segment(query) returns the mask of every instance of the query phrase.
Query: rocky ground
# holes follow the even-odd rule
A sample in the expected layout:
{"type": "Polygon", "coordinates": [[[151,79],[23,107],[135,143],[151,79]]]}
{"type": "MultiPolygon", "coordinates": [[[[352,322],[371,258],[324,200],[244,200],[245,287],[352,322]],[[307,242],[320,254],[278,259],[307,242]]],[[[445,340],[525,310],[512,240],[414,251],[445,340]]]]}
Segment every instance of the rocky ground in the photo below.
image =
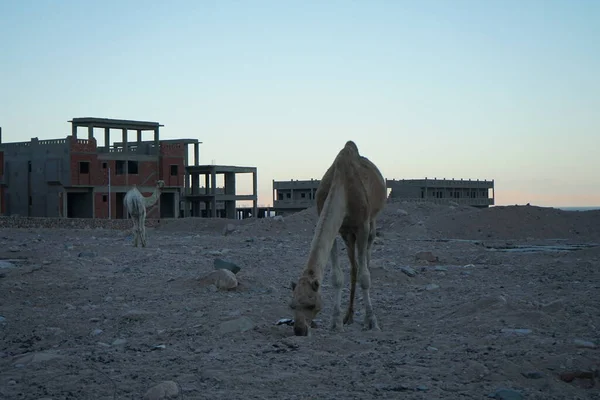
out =
{"type": "MultiPolygon", "coordinates": [[[[314,208],[285,218],[235,221],[191,219],[164,221],[148,231],[149,247],[133,248],[129,231],[99,229],[0,229],[0,366],[0,399],[370,399],[595,399],[600,399],[600,246],[600,211],[570,212],[528,206],[479,209],[425,204],[389,203],[381,217],[372,259],[372,297],[382,332],[362,331],[360,314],[343,334],[328,331],[332,300],[328,269],[323,289],[326,305],[320,316],[321,326],[308,337],[294,337],[291,326],[275,324],[282,318],[291,318],[289,281],[297,279],[305,261],[316,220],[314,208]],[[236,289],[221,290],[204,278],[213,271],[216,258],[238,265],[236,289]]],[[[347,271],[347,257],[340,258],[347,271]]],[[[359,290],[358,305],[363,308],[359,290]]]]}

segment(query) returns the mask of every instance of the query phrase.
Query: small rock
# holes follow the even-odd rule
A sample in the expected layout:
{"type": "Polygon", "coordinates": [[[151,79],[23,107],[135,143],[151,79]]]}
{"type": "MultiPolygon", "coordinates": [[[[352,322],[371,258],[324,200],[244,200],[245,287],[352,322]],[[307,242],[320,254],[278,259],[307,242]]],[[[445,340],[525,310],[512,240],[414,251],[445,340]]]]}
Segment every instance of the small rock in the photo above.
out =
{"type": "Polygon", "coordinates": [[[2,316],[0,316],[0,323],[2,323],[6,322],[6,318],[2,316]]]}
{"type": "Polygon", "coordinates": [[[475,265],[473,264],[466,264],[468,265],[464,265],[463,268],[475,268],[475,265]]]}
{"type": "Polygon", "coordinates": [[[573,343],[578,347],[584,348],[588,348],[592,349],[596,348],[596,344],[590,341],[587,341],[579,339],[574,339],[573,343]]]}
{"type": "Polygon", "coordinates": [[[284,221],[284,220],[283,216],[279,215],[272,218],[274,219],[272,220],[276,221],[280,221],[280,222],[284,221]]]}
{"type": "Polygon", "coordinates": [[[16,266],[12,263],[7,261],[0,260],[0,269],[8,269],[13,268],[16,266]]]}
{"type": "Polygon", "coordinates": [[[85,258],[92,258],[96,257],[97,254],[95,252],[89,251],[85,251],[87,252],[80,252],[78,255],[78,257],[85,258]]]}
{"type": "Polygon", "coordinates": [[[422,251],[415,254],[415,259],[418,261],[435,262],[440,261],[438,257],[433,255],[433,253],[429,251],[422,251]]]}
{"type": "Polygon", "coordinates": [[[529,379],[539,379],[543,377],[543,375],[541,372],[537,371],[525,371],[527,372],[522,372],[522,375],[525,377],[529,379]]]}
{"type": "Polygon", "coordinates": [[[416,390],[419,391],[427,391],[430,389],[426,386],[424,385],[421,385],[417,386],[416,390]]]}
{"type": "Polygon", "coordinates": [[[20,250],[18,246],[13,246],[9,248],[9,251],[12,252],[19,252],[20,250]]]}
{"type": "Polygon", "coordinates": [[[234,232],[235,232],[236,228],[234,224],[228,224],[224,227],[223,231],[223,235],[225,236],[234,232]]]}
{"type": "Polygon", "coordinates": [[[145,394],[143,398],[145,400],[154,400],[173,399],[179,397],[180,393],[179,390],[179,386],[176,382],[172,381],[164,381],[149,389],[145,394]]]}
{"type": "Polygon", "coordinates": [[[91,336],[97,336],[103,333],[103,330],[101,329],[96,329],[91,332],[91,336]]]}
{"type": "Polygon", "coordinates": [[[409,276],[409,277],[413,277],[417,275],[417,273],[414,269],[409,266],[402,266],[400,270],[405,274],[409,276]]]}
{"type": "Polygon", "coordinates": [[[50,351],[46,352],[30,353],[15,356],[14,363],[16,367],[17,364],[24,365],[43,362],[58,358],[63,358],[63,356],[54,353],[50,351]]]}
{"type": "Polygon", "coordinates": [[[397,209],[396,212],[396,214],[404,216],[407,216],[408,214],[408,212],[406,210],[402,209],[397,209]]]}
{"type": "Polygon", "coordinates": [[[432,346],[428,346],[427,349],[429,351],[434,351],[432,352],[438,351],[438,348],[432,346]]]}
{"type": "Polygon", "coordinates": [[[512,389],[502,388],[498,388],[495,393],[488,396],[494,399],[501,400],[521,400],[524,398],[523,397],[520,392],[517,391],[512,389]]]}
{"type": "Polygon", "coordinates": [[[126,339],[118,338],[120,339],[116,339],[112,342],[112,346],[119,346],[124,345],[128,342],[127,341],[126,339]]]}
{"type": "Polygon", "coordinates": [[[563,299],[559,299],[551,302],[547,303],[541,305],[541,310],[545,312],[549,312],[551,313],[559,311],[564,308],[564,301],[563,299]]]}
{"type": "Polygon", "coordinates": [[[71,244],[65,244],[65,246],[64,246],[66,250],[73,250],[74,248],[75,247],[71,244]]]}
{"type": "Polygon", "coordinates": [[[518,329],[508,328],[504,328],[500,331],[503,333],[507,334],[522,335],[526,335],[532,333],[532,330],[530,329],[518,329]]]}
{"type": "Polygon", "coordinates": [[[43,260],[42,263],[44,265],[50,265],[52,262],[49,260],[43,260]]]}
{"type": "Polygon", "coordinates": [[[219,325],[219,329],[221,334],[226,334],[236,332],[244,332],[253,329],[255,325],[253,321],[246,317],[242,317],[240,318],[224,322],[219,325]]]}
{"type": "Polygon", "coordinates": [[[100,257],[102,258],[98,258],[97,261],[98,263],[106,265],[112,265],[114,264],[112,260],[111,260],[106,257],[100,257]]]}
{"type": "Polygon", "coordinates": [[[153,314],[150,312],[138,310],[131,310],[122,315],[122,318],[125,319],[134,321],[138,321],[143,320],[149,317],[149,316],[153,314]]]}
{"type": "Polygon", "coordinates": [[[437,266],[433,269],[436,271],[442,272],[446,272],[448,269],[447,267],[443,266],[437,266]]]}
{"type": "Polygon", "coordinates": [[[214,261],[214,268],[215,270],[222,269],[226,269],[236,274],[242,269],[238,265],[232,262],[228,261],[218,258],[217,257],[214,261]]]}
{"type": "Polygon", "coordinates": [[[425,290],[430,291],[435,290],[439,288],[439,285],[432,283],[430,284],[429,284],[425,286],[425,290]]]}

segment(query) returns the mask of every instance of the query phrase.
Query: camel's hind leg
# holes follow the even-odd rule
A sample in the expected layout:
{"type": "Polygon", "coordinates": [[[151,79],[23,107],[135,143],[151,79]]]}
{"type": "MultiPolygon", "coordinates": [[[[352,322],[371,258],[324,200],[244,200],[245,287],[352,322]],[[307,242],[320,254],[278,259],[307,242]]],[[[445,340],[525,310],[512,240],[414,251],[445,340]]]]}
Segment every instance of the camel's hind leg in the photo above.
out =
{"type": "Polygon", "coordinates": [[[344,240],[347,248],[348,257],[350,262],[350,276],[351,280],[350,291],[350,297],[349,302],[348,309],[345,316],[343,320],[344,324],[353,324],[354,307],[354,303],[356,290],[357,272],[356,249],[356,237],[352,234],[348,234],[344,236],[344,240]]]}
{"type": "Polygon", "coordinates": [[[330,257],[332,268],[332,283],[334,290],[334,302],[331,325],[331,330],[342,332],[343,328],[341,312],[341,303],[343,280],[344,282],[343,273],[339,263],[337,239],[334,239],[330,253],[330,257]]]}
{"type": "Polygon", "coordinates": [[[139,224],[138,229],[140,233],[140,238],[142,247],[146,247],[147,242],[145,226],[145,217],[143,216],[139,218],[139,224]]]}
{"type": "Polygon", "coordinates": [[[370,225],[369,235],[368,239],[367,256],[367,267],[370,272],[370,265],[372,249],[372,246],[376,236],[376,222],[372,221],[370,225]]]}
{"type": "Polygon", "coordinates": [[[139,235],[138,228],[138,222],[137,224],[138,218],[132,215],[133,228],[132,231],[134,237],[133,239],[133,243],[134,247],[137,247],[138,245],[138,239],[139,235]]]}
{"type": "Polygon", "coordinates": [[[367,225],[365,223],[365,226],[357,232],[356,239],[358,262],[358,277],[363,293],[363,300],[365,304],[365,316],[364,325],[365,329],[380,330],[376,317],[374,313],[370,295],[371,279],[368,267],[370,247],[369,242],[374,241],[374,231],[373,236],[371,240],[371,224],[367,225]]]}

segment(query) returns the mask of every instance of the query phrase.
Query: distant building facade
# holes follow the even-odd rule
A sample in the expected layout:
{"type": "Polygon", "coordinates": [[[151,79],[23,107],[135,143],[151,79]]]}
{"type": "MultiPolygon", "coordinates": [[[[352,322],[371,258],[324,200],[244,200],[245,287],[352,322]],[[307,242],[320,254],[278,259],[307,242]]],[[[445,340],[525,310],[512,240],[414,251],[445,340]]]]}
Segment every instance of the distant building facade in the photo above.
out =
{"type": "Polygon", "coordinates": [[[0,167],[3,171],[2,187],[3,191],[2,208],[4,215],[43,217],[104,218],[115,218],[125,218],[123,199],[126,192],[135,184],[146,197],[155,190],[157,180],[163,180],[165,184],[158,201],[148,209],[148,218],[175,217],[179,214],[180,192],[184,186],[185,168],[187,158],[186,143],[200,143],[196,140],[159,140],[159,124],[154,122],[104,119],[100,118],[73,118],[72,122],[72,134],[62,139],[44,140],[33,138],[29,142],[0,143],[0,151],[3,155],[0,167]],[[122,142],[99,147],[93,134],[95,128],[104,129],[105,143],[110,143],[110,130],[121,130],[122,142]],[[142,142],[142,131],[153,131],[154,140],[142,142]],[[127,142],[127,131],[137,131],[137,141],[127,142]],[[86,139],[78,137],[78,128],[86,128],[88,134],[86,139]]]}
{"type": "Polygon", "coordinates": [[[199,141],[195,139],[159,140],[159,130],[163,125],[155,122],[93,118],[72,118],[72,132],[65,139],[41,140],[34,138],[27,142],[2,143],[0,129],[0,214],[39,217],[95,218],[127,218],[122,199],[134,184],[146,198],[155,192],[157,180],[161,180],[165,183],[155,203],[147,208],[147,218],[176,218],[185,216],[241,218],[260,215],[257,209],[256,168],[250,167],[199,165],[199,141]],[[252,195],[236,195],[236,173],[253,173],[254,188],[252,195]],[[102,129],[104,134],[104,146],[98,146],[93,129],[102,129]],[[253,201],[253,208],[236,209],[236,201],[253,201]],[[220,174],[225,174],[225,188],[216,188],[216,177],[220,174]],[[188,145],[193,145],[194,164],[190,165],[188,158],[188,145]],[[110,145],[111,132],[116,130],[121,139],[110,145]],[[149,131],[154,135],[152,140],[142,141],[143,131],[149,131]],[[135,141],[129,141],[128,134],[131,130],[137,133],[135,141]],[[77,135],[82,128],[87,132],[87,138],[81,138],[77,135]]]}
{"type": "MultiPolygon", "coordinates": [[[[389,198],[407,201],[427,201],[441,204],[450,202],[477,207],[488,207],[495,203],[494,181],[482,180],[428,179],[418,179],[386,180],[386,185],[389,192],[389,198]]],[[[303,210],[316,204],[315,193],[321,181],[312,179],[308,180],[273,181],[273,209],[277,215],[283,215],[303,210]]]]}
{"type": "Polygon", "coordinates": [[[312,206],[315,204],[315,194],[321,180],[307,180],[273,181],[272,185],[273,191],[273,210],[276,215],[283,215],[303,210],[312,206]]]}
{"type": "Polygon", "coordinates": [[[386,187],[391,190],[389,197],[395,199],[406,201],[424,201],[438,203],[443,203],[454,202],[461,205],[467,205],[477,207],[488,207],[495,203],[494,180],[435,179],[418,179],[386,180],[386,187]]]}

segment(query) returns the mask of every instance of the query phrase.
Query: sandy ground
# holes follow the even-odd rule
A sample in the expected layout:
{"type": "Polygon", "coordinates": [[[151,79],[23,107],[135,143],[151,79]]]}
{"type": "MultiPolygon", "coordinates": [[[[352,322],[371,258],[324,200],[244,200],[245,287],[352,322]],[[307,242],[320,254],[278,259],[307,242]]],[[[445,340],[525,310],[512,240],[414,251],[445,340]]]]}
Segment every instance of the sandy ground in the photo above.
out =
{"type": "MultiPolygon", "coordinates": [[[[0,229],[0,289],[0,399],[142,399],[147,391],[164,381],[173,381],[173,399],[478,399],[493,398],[514,399],[600,399],[600,247],[591,246],[600,242],[600,211],[570,212],[534,207],[496,207],[486,210],[425,204],[389,203],[382,215],[372,258],[372,297],[382,332],[362,331],[360,314],[342,334],[328,331],[332,303],[329,267],[323,287],[325,307],[319,317],[322,324],[308,337],[294,337],[291,326],[275,324],[280,318],[291,318],[289,281],[297,279],[306,258],[316,219],[314,208],[280,220],[234,221],[235,230],[224,236],[224,227],[232,221],[199,219],[163,221],[157,229],[148,229],[149,247],[133,248],[129,232],[95,230],[0,229]],[[213,262],[217,257],[239,264],[238,287],[227,292],[198,280],[214,270],[213,262]],[[417,260],[418,252],[432,252],[432,261],[417,260]],[[401,268],[412,267],[416,276],[410,276],[401,268]]],[[[347,272],[348,262],[343,249],[341,260],[347,272]]],[[[358,290],[358,310],[362,312],[362,299],[358,290]]]]}

